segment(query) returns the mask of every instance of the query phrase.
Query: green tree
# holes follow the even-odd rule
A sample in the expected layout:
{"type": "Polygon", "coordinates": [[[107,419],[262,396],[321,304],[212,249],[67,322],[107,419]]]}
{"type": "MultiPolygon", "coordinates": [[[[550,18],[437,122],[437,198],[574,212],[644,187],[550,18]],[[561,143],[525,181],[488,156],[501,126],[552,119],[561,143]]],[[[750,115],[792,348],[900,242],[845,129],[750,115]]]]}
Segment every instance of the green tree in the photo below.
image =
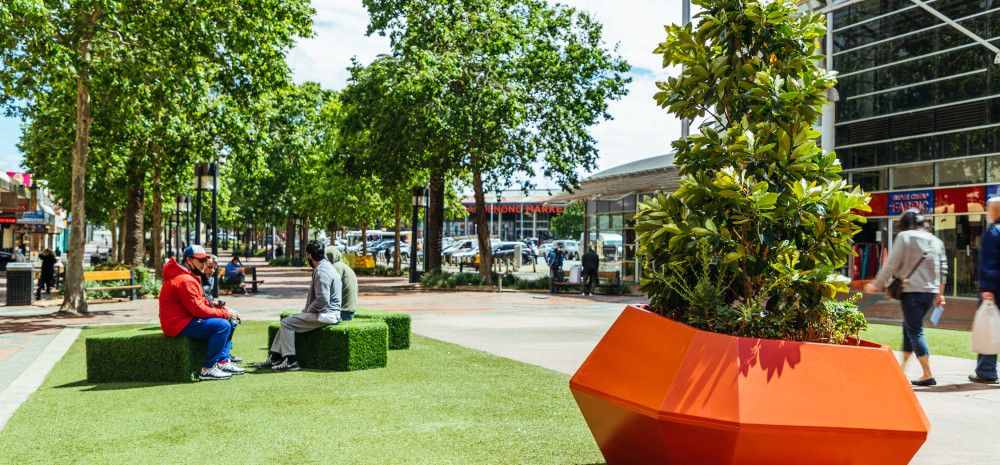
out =
{"type": "Polygon", "coordinates": [[[550,230],[556,238],[569,238],[574,239],[579,238],[583,231],[584,223],[585,219],[583,202],[575,202],[570,204],[564,209],[562,214],[551,219],[550,224],[550,230]]]}
{"type": "Polygon", "coordinates": [[[868,195],[845,184],[835,153],[825,153],[814,143],[819,134],[812,129],[835,79],[834,73],[818,68],[817,41],[825,34],[823,17],[797,11],[792,1],[702,0],[695,2],[702,8],[696,26],[668,25],[666,41],[655,50],[664,56],[663,65],[683,67],[680,75],[658,84],[657,102],[679,118],[708,118],[695,134],[673,143],[681,177],[678,190],[643,203],[635,221],[639,250],[648,267],[641,288],[650,295],[653,310],[703,329],[742,336],[838,342],[866,326],[853,301],[837,302],[836,293],[848,291],[848,279],[837,272],[852,255],[851,239],[865,219],[854,212],[867,210],[868,195]]]}
{"type": "Polygon", "coordinates": [[[382,90],[403,93],[394,111],[407,114],[406,132],[395,133],[421,148],[419,163],[430,172],[431,204],[428,213],[428,269],[439,267],[445,184],[449,178],[470,178],[475,195],[481,257],[480,272],[487,283],[491,278],[491,261],[484,192],[509,187],[518,174],[534,173],[537,164],[563,187],[572,188],[579,184],[577,168],[593,169],[597,154],[587,128],[606,118],[607,101],[624,95],[627,79],[621,75],[629,69],[624,60],[607,50],[602,42],[602,26],[586,14],[541,0],[364,0],[372,19],[368,31],[390,37],[395,67],[382,90]]]}

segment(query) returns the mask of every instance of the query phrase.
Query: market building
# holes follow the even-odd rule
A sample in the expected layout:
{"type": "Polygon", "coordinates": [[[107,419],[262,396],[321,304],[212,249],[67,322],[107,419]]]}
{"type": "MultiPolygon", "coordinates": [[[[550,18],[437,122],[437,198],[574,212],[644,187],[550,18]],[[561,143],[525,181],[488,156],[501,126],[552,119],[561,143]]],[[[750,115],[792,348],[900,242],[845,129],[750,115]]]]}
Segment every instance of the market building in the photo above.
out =
{"type": "Polygon", "coordinates": [[[936,235],[944,241],[949,259],[947,295],[972,297],[977,293],[976,272],[979,243],[986,226],[985,199],[997,195],[1000,182],[1000,67],[992,65],[998,54],[958,28],[956,24],[993,45],[1000,44],[1000,5],[973,0],[927,0],[925,4],[951,20],[945,20],[908,0],[869,0],[839,2],[827,8],[829,65],[840,74],[823,130],[824,148],[836,150],[848,180],[873,195],[867,224],[855,240],[859,257],[851,264],[850,275],[857,283],[873,278],[895,235],[893,219],[908,208],[916,208],[925,214],[936,235]]]}
{"type": "MultiPolygon", "coordinates": [[[[513,241],[534,238],[544,241],[552,238],[549,229],[550,219],[563,213],[563,206],[560,202],[552,203],[552,197],[559,191],[542,189],[528,191],[527,195],[522,190],[512,190],[502,191],[498,197],[495,193],[485,195],[490,235],[505,241],[513,241]]],[[[476,234],[475,214],[476,210],[474,199],[470,197],[461,201],[468,214],[463,219],[446,221],[444,230],[446,236],[463,236],[476,234]]]]}
{"type": "Polygon", "coordinates": [[[582,250],[592,246],[601,259],[600,270],[618,272],[625,282],[639,282],[642,275],[642,263],[636,257],[634,218],[640,202],[658,193],[671,192],[677,188],[678,175],[672,153],[642,159],[599,172],[583,180],[579,189],[553,197],[552,202],[567,202],[582,201],[585,205],[585,217],[582,250]]]}

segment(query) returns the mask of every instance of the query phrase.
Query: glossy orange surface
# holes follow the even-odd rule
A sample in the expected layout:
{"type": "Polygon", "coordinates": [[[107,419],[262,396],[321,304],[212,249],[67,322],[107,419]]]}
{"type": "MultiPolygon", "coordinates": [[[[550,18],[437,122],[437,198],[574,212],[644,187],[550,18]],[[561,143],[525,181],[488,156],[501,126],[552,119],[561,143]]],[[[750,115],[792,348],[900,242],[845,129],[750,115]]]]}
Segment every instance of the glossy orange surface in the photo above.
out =
{"type": "Polygon", "coordinates": [[[907,463],[925,441],[930,424],[889,347],[863,341],[857,346],[808,343],[734,337],[702,331],[632,306],[627,307],[570,381],[570,388],[608,464],[719,464],[902,465],[907,463]]]}

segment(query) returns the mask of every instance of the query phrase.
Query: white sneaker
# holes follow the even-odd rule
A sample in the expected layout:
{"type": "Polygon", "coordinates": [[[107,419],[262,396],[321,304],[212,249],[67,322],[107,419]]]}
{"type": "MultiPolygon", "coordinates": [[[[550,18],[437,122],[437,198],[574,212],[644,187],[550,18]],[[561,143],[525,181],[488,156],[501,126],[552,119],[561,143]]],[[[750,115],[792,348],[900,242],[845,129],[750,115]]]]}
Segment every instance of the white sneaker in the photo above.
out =
{"type": "Polygon", "coordinates": [[[233,362],[229,362],[224,364],[216,364],[216,367],[223,372],[232,375],[237,375],[246,373],[246,370],[239,367],[233,362]]]}
{"type": "Polygon", "coordinates": [[[232,375],[221,370],[218,364],[207,370],[202,370],[199,376],[199,380],[223,380],[228,379],[232,377],[232,375]]]}

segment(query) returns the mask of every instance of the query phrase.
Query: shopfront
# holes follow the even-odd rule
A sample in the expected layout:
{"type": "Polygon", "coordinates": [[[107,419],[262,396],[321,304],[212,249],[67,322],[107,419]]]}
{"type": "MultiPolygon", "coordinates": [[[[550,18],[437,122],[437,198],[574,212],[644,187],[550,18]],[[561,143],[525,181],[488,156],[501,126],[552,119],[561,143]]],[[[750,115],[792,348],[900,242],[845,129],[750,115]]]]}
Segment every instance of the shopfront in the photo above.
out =
{"type": "MultiPolygon", "coordinates": [[[[516,241],[531,238],[547,241],[552,238],[549,230],[551,218],[563,214],[563,205],[559,203],[551,203],[552,195],[556,192],[548,190],[534,190],[525,195],[522,191],[504,191],[499,198],[492,195],[486,197],[487,223],[491,237],[496,237],[503,241],[516,241]]],[[[445,236],[467,236],[476,234],[475,214],[476,210],[474,199],[469,198],[462,201],[467,213],[465,219],[445,221],[445,236]]]]}

